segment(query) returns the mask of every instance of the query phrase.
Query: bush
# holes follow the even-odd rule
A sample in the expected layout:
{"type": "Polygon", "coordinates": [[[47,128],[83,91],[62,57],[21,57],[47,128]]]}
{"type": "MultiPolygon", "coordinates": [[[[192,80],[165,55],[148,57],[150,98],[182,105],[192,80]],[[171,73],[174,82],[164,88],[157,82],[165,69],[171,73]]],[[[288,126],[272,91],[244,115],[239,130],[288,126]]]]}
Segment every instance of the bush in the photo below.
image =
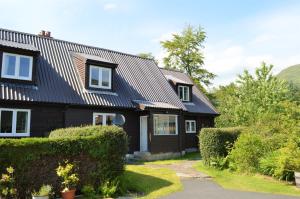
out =
{"type": "Polygon", "coordinates": [[[264,142],[263,137],[257,134],[243,133],[238,139],[235,143],[233,148],[229,155],[229,163],[230,161],[229,167],[234,170],[236,170],[240,172],[253,172],[257,170],[259,163],[260,158],[264,156],[266,154],[266,150],[267,144],[264,142]]]}
{"type": "Polygon", "coordinates": [[[81,191],[85,199],[95,199],[97,198],[96,193],[96,192],[93,186],[89,185],[85,185],[85,187],[84,185],[81,191]]]}
{"type": "Polygon", "coordinates": [[[230,148],[240,134],[243,128],[237,127],[235,128],[202,128],[199,138],[200,142],[199,147],[200,145],[200,151],[205,164],[209,166],[211,159],[221,157],[226,157],[230,148]]]}
{"type": "Polygon", "coordinates": [[[80,182],[77,188],[81,188],[84,184],[91,184],[97,186],[102,183],[113,179],[122,174],[124,167],[124,157],[127,151],[127,137],[125,132],[121,129],[117,127],[104,128],[94,127],[84,127],[84,131],[76,127],[75,129],[82,132],[89,132],[88,136],[75,136],[71,129],[54,131],[59,133],[51,133],[51,138],[34,138],[12,139],[0,139],[0,161],[2,174],[5,167],[12,166],[15,168],[15,182],[17,190],[18,198],[23,198],[30,197],[32,192],[39,189],[44,184],[52,185],[55,192],[58,193],[60,190],[60,184],[55,170],[61,161],[68,160],[77,165],[80,182]],[[75,137],[70,136],[71,134],[75,137]]]}
{"type": "Polygon", "coordinates": [[[281,180],[285,180],[290,181],[294,180],[294,171],[300,171],[300,147],[297,142],[293,139],[291,139],[286,145],[286,146],[274,152],[270,153],[260,160],[260,166],[259,168],[260,172],[266,175],[269,175],[281,180]]]}

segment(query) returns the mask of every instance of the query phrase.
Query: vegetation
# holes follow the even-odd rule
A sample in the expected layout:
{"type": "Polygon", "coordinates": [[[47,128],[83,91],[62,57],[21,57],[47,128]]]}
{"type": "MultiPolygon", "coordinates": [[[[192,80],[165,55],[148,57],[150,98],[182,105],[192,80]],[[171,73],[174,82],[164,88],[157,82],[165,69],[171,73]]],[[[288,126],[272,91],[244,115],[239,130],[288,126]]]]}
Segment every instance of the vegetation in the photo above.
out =
{"type": "Polygon", "coordinates": [[[140,53],[136,56],[138,56],[145,59],[150,59],[154,60],[154,61],[158,66],[158,61],[152,53],[140,53]]]}
{"type": "Polygon", "coordinates": [[[196,165],[196,169],[209,175],[213,178],[213,180],[219,184],[223,187],[227,189],[231,189],[243,191],[260,192],[289,195],[300,196],[300,190],[294,186],[288,183],[284,182],[280,182],[269,177],[257,174],[254,175],[231,172],[228,170],[218,170],[207,166],[202,163],[204,162],[200,162],[196,165]]]}
{"type": "Polygon", "coordinates": [[[203,159],[205,164],[210,164],[212,160],[219,157],[223,157],[227,156],[229,148],[231,148],[233,144],[238,137],[242,130],[242,128],[202,128],[200,134],[199,140],[200,140],[199,146],[200,146],[201,155],[203,159]]]}
{"type": "Polygon", "coordinates": [[[15,198],[16,194],[15,182],[14,173],[14,168],[10,166],[11,167],[6,168],[6,173],[3,173],[0,180],[0,198],[7,199],[11,199],[15,198]]]}
{"type": "Polygon", "coordinates": [[[60,162],[58,167],[56,170],[57,175],[61,178],[62,181],[63,191],[64,192],[68,191],[75,188],[77,185],[79,181],[78,174],[73,170],[75,170],[75,166],[67,161],[65,161],[63,166],[60,162]]]}
{"type": "Polygon", "coordinates": [[[50,194],[52,190],[52,186],[50,185],[42,185],[42,187],[37,191],[33,192],[33,194],[31,195],[36,196],[49,196],[49,194],[50,194]]]}
{"type": "Polygon", "coordinates": [[[105,128],[99,126],[97,127],[84,127],[85,131],[81,131],[80,128],[75,128],[74,131],[81,132],[81,135],[86,134],[82,132],[90,132],[85,136],[77,136],[71,129],[55,131],[53,134],[60,135],[60,137],[54,138],[35,138],[13,139],[0,139],[0,161],[3,167],[13,166],[15,170],[14,174],[15,180],[15,186],[17,190],[18,198],[30,197],[32,192],[39,189],[44,184],[48,184],[53,186],[54,192],[58,193],[61,191],[59,181],[55,171],[59,164],[67,159],[71,162],[76,164],[78,176],[80,181],[77,187],[79,190],[83,185],[90,184],[94,186],[98,186],[105,181],[114,179],[122,174],[124,170],[124,158],[127,151],[127,137],[125,132],[121,129],[117,127],[105,128]]]}
{"type": "Polygon", "coordinates": [[[157,198],[181,190],[182,186],[179,178],[174,171],[168,169],[162,168],[152,168],[142,165],[127,165],[125,171],[124,175],[120,178],[125,190],[133,193],[137,193],[140,198],[148,199],[157,198]]]}
{"type": "Polygon", "coordinates": [[[206,35],[201,27],[195,28],[189,25],[179,34],[173,34],[173,38],[171,40],[163,41],[161,43],[163,48],[167,51],[167,55],[164,59],[164,63],[166,68],[171,68],[178,69],[188,74],[199,87],[205,90],[203,86],[211,84],[211,80],[215,77],[215,75],[203,68],[204,61],[204,57],[202,52],[203,46],[203,42],[205,41],[206,35]]]}
{"type": "Polygon", "coordinates": [[[300,89],[300,64],[296,65],[294,65],[287,68],[281,71],[277,76],[279,79],[286,80],[288,82],[289,82],[293,83],[296,87],[300,89]]]}
{"type": "MultiPolygon", "coordinates": [[[[262,63],[261,67],[257,68],[253,76],[247,71],[238,76],[238,81],[227,86],[221,87],[214,92],[215,100],[214,102],[222,115],[217,119],[217,126],[221,127],[238,126],[243,126],[244,128],[242,133],[236,141],[227,155],[222,154],[218,157],[213,159],[213,166],[219,170],[224,170],[219,174],[226,174],[227,171],[235,171],[241,173],[255,174],[256,173],[272,176],[278,179],[290,181],[294,180],[294,171],[300,170],[300,98],[295,88],[285,81],[279,79],[271,74],[273,66],[262,63]]],[[[219,153],[218,148],[212,148],[212,153],[219,153]]],[[[220,147],[226,148],[227,144],[223,142],[220,147]]],[[[212,142],[213,138],[207,142],[212,142]]]]}

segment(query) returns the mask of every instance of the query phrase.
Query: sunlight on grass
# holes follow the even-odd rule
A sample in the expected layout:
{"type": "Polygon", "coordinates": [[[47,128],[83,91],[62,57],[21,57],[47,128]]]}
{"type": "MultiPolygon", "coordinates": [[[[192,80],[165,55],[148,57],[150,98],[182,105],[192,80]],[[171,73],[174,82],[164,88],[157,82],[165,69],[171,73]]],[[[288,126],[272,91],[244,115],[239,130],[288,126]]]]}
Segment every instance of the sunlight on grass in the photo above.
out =
{"type": "Polygon", "coordinates": [[[245,191],[261,192],[277,194],[300,196],[300,190],[293,185],[283,182],[278,181],[269,177],[260,175],[246,175],[229,172],[228,170],[222,170],[224,171],[213,169],[214,168],[209,168],[203,165],[202,160],[195,165],[196,169],[213,177],[213,180],[225,188],[230,189],[245,191]]]}
{"type": "Polygon", "coordinates": [[[175,172],[169,169],[161,168],[158,169],[154,168],[150,168],[144,165],[127,165],[125,172],[122,178],[123,183],[125,184],[126,188],[132,192],[136,192],[142,195],[140,198],[147,199],[151,199],[160,197],[178,191],[182,189],[182,185],[179,178],[176,176],[175,172]]]}

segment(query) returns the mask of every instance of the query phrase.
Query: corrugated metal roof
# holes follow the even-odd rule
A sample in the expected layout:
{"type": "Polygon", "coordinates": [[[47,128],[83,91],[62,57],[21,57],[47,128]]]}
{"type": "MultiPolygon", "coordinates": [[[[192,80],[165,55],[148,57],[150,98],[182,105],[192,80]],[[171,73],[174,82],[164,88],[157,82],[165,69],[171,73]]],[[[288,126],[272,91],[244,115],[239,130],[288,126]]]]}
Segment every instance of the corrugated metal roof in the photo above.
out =
{"type": "Polygon", "coordinates": [[[218,114],[217,110],[216,109],[211,103],[207,97],[199,90],[197,86],[196,87],[190,77],[186,74],[182,72],[178,71],[165,69],[161,68],[162,73],[166,76],[172,76],[176,78],[181,80],[183,82],[187,82],[185,83],[194,85],[192,88],[193,95],[192,98],[192,102],[184,103],[183,103],[185,106],[188,112],[198,113],[217,114],[218,114]]]}
{"type": "Polygon", "coordinates": [[[49,38],[41,37],[36,35],[8,30],[0,29],[0,39],[3,42],[11,42],[33,46],[41,52],[37,62],[37,88],[34,89],[30,87],[26,88],[16,84],[1,84],[0,99],[5,100],[14,100],[73,104],[117,107],[136,108],[131,100],[139,100],[155,102],[163,102],[179,108],[185,110],[185,107],[179,99],[153,60],[143,59],[137,56],[95,47],[49,38]],[[115,95],[98,92],[87,92],[84,88],[71,56],[73,52],[99,57],[117,64],[115,82],[115,95]]]}
{"type": "Polygon", "coordinates": [[[117,64],[113,62],[98,56],[92,55],[81,53],[75,53],[82,57],[88,60],[92,60],[96,61],[109,63],[112,64],[117,64]]]}
{"type": "Polygon", "coordinates": [[[175,83],[175,84],[180,83],[182,84],[193,85],[192,83],[188,82],[186,82],[171,75],[165,75],[166,79],[171,81],[175,83]]]}
{"type": "Polygon", "coordinates": [[[181,109],[177,107],[167,103],[161,102],[155,102],[139,100],[133,100],[133,102],[138,106],[136,107],[142,110],[144,110],[146,108],[151,108],[168,109],[181,109]]]}
{"type": "Polygon", "coordinates": [[[27,50],[31,51],[35,51],[35,52],[39,50],[32,45],[21,43],[8,41],[2,40],[0,40],[0,46],[3,46],[15,48],[27,50]]]}

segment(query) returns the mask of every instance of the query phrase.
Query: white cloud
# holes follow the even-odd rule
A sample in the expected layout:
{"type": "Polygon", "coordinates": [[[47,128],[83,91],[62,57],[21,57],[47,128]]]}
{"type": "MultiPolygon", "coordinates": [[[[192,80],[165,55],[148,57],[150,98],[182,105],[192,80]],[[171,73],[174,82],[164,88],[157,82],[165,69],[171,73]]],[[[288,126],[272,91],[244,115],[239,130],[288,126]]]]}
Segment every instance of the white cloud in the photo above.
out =
{"type": "Polygon", "coordinates": [[[113,10],[117,8],[117,4],[113,3],[106,3],[105,5],[104,3],[103,9],[108,11],[109,10],[113,10]]]}

